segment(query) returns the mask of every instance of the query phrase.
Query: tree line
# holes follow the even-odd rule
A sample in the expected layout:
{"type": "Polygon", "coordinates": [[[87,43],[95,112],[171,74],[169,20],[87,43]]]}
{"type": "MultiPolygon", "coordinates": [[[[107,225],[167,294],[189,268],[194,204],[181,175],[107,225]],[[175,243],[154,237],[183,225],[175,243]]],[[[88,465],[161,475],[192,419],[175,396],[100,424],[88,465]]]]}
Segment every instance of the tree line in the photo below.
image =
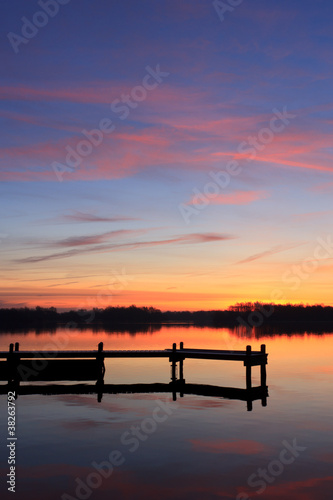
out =
{"type": "MultiPolygon", "coordinates": [[[[55,307],[46,308],[38,306],[34,308],[0,308],[0,330],[6,330],[14,328],[20,328],[24,330],[28,328],[51,329],[57,326],[84,327],[96,327],[101,326],[110,331],[117,326],[121,331],[121,325],[132,325],[132,331],[138,331],[134,325],[186,324],[201,326],[224,327],[236,327],[246,323],[254,327],[257,326],[255,322],[251,324],[248,318],[255,317],[255,313],[260,314],[264,311],[270,311],[269,315],[264,315],[264,325],[259,325],[267,327],[280,324],[291,325],[295,324],[312,326],[322,324],[333,327],[333,307],[320,305],[288,304],[284,305],[278,304],[270,304],[259,302],[243,302],[230,306],[227,310],[193,311],[162,311],[153,307],[138,307],[134,305],[127,307],[114,307],[72,310],[59,313],[55,307]]],[[[150,331],[147,326],[142,330],[150,331]]]]}

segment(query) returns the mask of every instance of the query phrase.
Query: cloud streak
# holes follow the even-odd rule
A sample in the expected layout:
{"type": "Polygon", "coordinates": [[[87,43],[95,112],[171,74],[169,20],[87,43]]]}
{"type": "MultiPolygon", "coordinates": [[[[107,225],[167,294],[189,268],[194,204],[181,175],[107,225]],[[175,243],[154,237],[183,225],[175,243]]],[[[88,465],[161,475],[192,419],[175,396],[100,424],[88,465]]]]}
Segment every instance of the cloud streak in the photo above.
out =
{"type": "MultiPolygon", "coordinates": [[[[34,256],[15,260],[14,262],[20,264],[35,263],[52,260],[66,258],[89,253],[106,253],[121,250],[130,250],[142,248],[148,248],[158,246],[178,244],[197,244],[227,241],[235,238],[235,236],[226,234],[210,233],[193,233],[163,240],[156,240],[144,242],[131,242],[113,245],[100,245],[87,248],[78,249],[74,248],[65,252],[59,252],[42,256],[34,256]]],[[[73,238],[71,242],[69,238],[63,241],[63,246],[67,246],[71,243],[75,246],[82,246],[84,240],[73,238]]],[[[90,237],[85,237],[86,241],[90,237]]],[[[93,239],[89,240],[92,244],[93,239]]]]}
{"type": "Polygon", "coordinates": [[[120,216],[115,216],[111,217],[92,214],[94,213],[89,213],[77,211],[72,211],[74,212],[68,214],[64,214],[56,218],[45,221],[48,223],[52,222],[56,224],[63,224],[86,223],[111,222],[116,222],[137,221],[142,219],[132,217],[120,216]]]}
{"type": "Polygon", "coordinates": [[[147,230],[119,230],[117,231],[112,231],[101,234],[70,237],[59,241],[55,243],[50,243],[51,246],[60,247],[69,247],[84,246],[100,244],[105,242],[111,239],[118,238],[125,236],[131,236],[139,234],[147,230]]]}
{"type": "Polygon", "coordinates": [[[236,264],[243,264],[255,261],[256,260],[270,256],[299,246],[300,244],[292,245],[278,245],[268,250],[252,255],[240,261],[236,262],[236,264]]]}

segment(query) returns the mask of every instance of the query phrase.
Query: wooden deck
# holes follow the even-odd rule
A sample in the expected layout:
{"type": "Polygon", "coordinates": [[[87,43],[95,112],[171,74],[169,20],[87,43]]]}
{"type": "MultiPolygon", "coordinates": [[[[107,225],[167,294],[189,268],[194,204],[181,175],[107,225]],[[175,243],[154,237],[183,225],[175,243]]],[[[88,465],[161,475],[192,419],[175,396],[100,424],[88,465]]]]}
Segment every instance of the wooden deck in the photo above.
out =
{"type": "Polygon", "coordinates": [[[182,342],[179,349],[176,348],[176,344],[174,344],[172,349],[156,350],[104,350],[101,342],[98,350],[72,350],[56,351],[52,352],[48,351],[19,351],[18,344],[14,344],[17,348],[10,347],[9,351],[0,351],[0,359],[8,359],[9,356],[13,360],[17,358],[21,359],[72,359],[107,358],[173,358],[177,357],[183,360],[187,358],[198,359],[228,360],[243,361],[245,366],[249,364],[253,366],[267,363],[267,357],[265,345],[261,345],[261,351],[252,351],[251,346],[247,346],[246,350],[220,350],[210,349],[184,348],[182,342]]]}

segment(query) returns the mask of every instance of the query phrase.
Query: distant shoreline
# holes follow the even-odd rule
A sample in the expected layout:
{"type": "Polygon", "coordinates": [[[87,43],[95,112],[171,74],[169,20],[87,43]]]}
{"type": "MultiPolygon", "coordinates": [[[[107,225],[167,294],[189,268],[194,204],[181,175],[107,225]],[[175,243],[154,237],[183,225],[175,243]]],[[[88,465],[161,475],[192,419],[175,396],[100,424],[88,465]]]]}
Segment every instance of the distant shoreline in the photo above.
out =
{"type": "Polygon", "coordinates": [[[159,330],[163,326],[187,326],[221,328],[242,328],[246,330],[270,331],[276,329],[282,329],[287,332],[296,330],[301,331],[333,332],[333,307],[317,305],[313,306],[293,305],[283,305],[251,303],[243,303],[232,307],[227,310],[195,311],[169,311],[163,312],[152,307],[111,307],[103,309],[99,309],[59,312],[54,308],[45,308],[37,307],[33,309],[21,308],[0,309],[0,332],[6,332],[28,331],[32,329],[41,330],[52,330],[60,328],[76,329],[83,329],[87,328],[110,331],[153,331],[159,330]]]}

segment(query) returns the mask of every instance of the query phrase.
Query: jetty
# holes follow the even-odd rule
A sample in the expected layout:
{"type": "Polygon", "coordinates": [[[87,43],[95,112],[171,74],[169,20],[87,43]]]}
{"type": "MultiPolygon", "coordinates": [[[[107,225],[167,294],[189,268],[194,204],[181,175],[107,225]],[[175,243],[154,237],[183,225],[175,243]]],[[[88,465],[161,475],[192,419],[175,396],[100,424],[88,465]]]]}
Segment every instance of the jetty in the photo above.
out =
{"type": "Polygon", "coordinates": [[[267,404],[268,389],[266,383],[266,368],[267,360],[266,345],[261,345],[260,351],[255,351],[248,345],[245,350],[226,350],[191,348],[184,348],[184,343],[180,342],[179,349],[175,342],[170,349],[158,350],[104,350],[103,342],[99,342],[97,350],[31,351],[20,351],[19,343],[10,344],[8,351],[0,351],[0,381],[7,381],[8,385],[1,385],[0,391],[3,395],[6,388],[15,386],[19,394],[34,394],[97,393],[100,402],[103,394],[147,392],[171,392],[175,401],[178,391],[182,398],[185,394],[192,394],[243,400],[247,402],[247,409],[252,411],[252,401],[260,398],[263,406],[267,404]],[[123,385],[104,384],[105,367],[104,360],[108,358],[167,358],[171,365],[171,382],[167,384],[135,384],[123,385]],[[186,383],[184,377],[184,363],[185,359],[192,359],[230,361],[241,361],[245,368],[246,388],[230,388],[186,383]],[[96,381],[95,385],[89,386],[85,384],[77,385],[20,386],[20,382],[57,381],[80,381],[96,381]],[[260,386],[252,387],[252,366],[260,366],[260,386]]]}

